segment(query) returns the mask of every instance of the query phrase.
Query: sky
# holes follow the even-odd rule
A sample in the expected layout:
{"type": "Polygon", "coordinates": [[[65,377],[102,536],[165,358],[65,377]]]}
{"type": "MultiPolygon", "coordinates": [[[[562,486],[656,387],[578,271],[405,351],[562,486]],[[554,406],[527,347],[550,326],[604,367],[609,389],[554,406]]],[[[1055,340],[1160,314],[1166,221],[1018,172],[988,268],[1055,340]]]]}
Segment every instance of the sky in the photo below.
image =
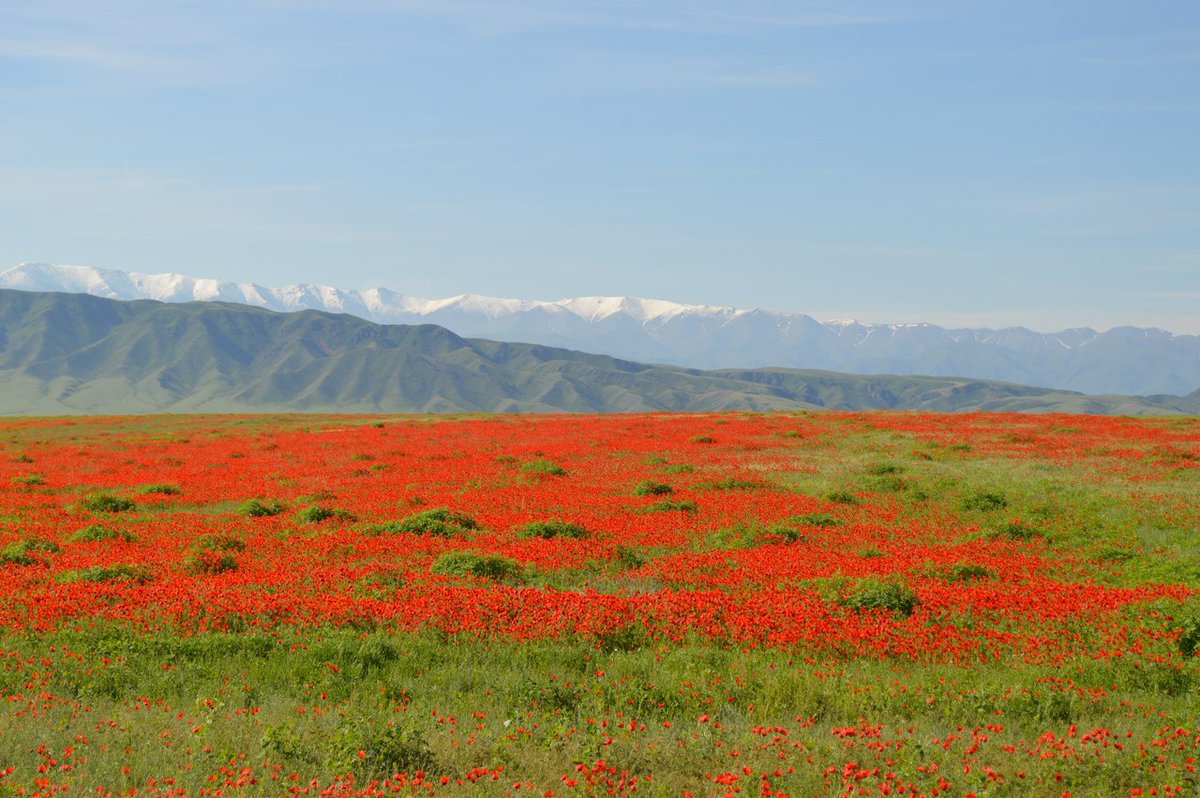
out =
{"type": "Polygon", "coordinates": [[[0,270],[27,261],[252,281],[269,286],[311,281],[347,288],[385,287],[428,299],[468,293],[536,299],[615,294],[798,312],[824,318],[1041,329],[1132,324],[1200,334],[1200,4],[1190,0],[887,0],[36,0],[0,3],[0,270]]]}

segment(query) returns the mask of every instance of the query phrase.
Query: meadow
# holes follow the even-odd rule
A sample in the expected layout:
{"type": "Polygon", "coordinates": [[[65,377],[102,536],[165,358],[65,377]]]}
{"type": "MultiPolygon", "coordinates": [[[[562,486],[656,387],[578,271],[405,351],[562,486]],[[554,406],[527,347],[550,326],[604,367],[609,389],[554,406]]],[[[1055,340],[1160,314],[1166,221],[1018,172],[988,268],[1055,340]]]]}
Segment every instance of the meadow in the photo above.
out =
{"type": "Polygon", "coordinates": [[[1200,417],[821,412],[534,416],[168,416],[5,419],[0,425],[0,795],[226,795],[1073,796],[1196,795],[1200,750],[1200,417]]]}

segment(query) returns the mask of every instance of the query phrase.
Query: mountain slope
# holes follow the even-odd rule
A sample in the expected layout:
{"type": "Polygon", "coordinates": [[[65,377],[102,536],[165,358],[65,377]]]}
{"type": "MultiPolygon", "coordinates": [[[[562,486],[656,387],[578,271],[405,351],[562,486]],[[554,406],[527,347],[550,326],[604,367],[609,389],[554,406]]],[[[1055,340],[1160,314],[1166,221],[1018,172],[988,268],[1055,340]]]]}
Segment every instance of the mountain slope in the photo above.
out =
{"type": "Polygon", "coordinates": [[[1091,412],[1173,412],[1175,396],[1158,403],[1135,397],[1096,397],[988,381],[926,377],[862,376],[780,369],[708,371],[649,365],[544,346],[466,339],[438,326],[379,325],[351,316],[309,311],[281,313],[241,305],[211,302],[174,304],[146,301],[119,302],[85,295],[0,290],[0,412],[37,414],[178,411],[609,411],[848,408],[1087,410],[1091,412]]]}
{"type": "Polygon", "coordinates": [[[546,302],[465,295],[441,300],[425,300],[382,289],[357,291],[307,284],[276,288],[170,274],[139,274],[77,266],[23,264],[0,274],[0,288],[36,291],[65,291],[125,300],[152,299],[169,302],[228,301],[281,311],[312,309],[349,314],[384,324],[436,323],[462,335],[566,347],[633,360],[711,369],[773,366],[826,369],[857,373],[959,375],[1047,386],[1090,393],[1185,394],[1200,386],[1200,336],[1176,335],[1160,330],[1125,327],[1099,332],[1085,327],[1044,334],[1026,329],[947,329],[929,324],[866,324],[848,321],[820,322],[806,315],[694,305],[626,297],[587,297],[546,302]]]}

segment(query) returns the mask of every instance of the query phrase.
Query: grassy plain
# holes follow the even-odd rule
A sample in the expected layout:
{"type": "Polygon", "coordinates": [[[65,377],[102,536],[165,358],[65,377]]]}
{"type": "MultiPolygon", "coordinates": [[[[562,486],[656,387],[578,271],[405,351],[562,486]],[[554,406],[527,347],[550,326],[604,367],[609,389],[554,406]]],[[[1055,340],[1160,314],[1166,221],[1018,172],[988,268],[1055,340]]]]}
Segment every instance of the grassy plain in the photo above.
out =
{"type": "Polygon", "coordinates": [[[0,430],[0,795],[101,794],[791,795],[1195,795],[1200,734],[1200,598],[1200,419],[901,413],[740,413],[612,416],[167,416],[7,420],[0,430]]]}

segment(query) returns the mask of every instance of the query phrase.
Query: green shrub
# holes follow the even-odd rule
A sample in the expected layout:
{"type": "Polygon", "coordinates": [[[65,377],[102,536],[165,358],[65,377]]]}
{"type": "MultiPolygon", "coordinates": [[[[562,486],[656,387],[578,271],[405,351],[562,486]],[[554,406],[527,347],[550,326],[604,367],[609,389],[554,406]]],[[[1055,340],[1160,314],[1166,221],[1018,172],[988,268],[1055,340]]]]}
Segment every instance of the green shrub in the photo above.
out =
{"type": "Polygon", "coordinates": [[[860,504],[859,499],[851,492],[844,490],[835,490],[826,495],[827,500],[832,502],[849,505],[856,505],[860,504]]]}
{"type": "Polygon", "coordinates": [[[416,512],[398,521],[386,522],[372,526],[377,534],[381,532],[392,533],[426,533],[439,536],[448,537],[463,534],[468,531],[480,529],[478,522],[470,516],[439,507],[416,512]]]}
{"type": "Polygon", "coordinates": [[[1008,500],[1002,493],[993,491],[980,491],[963,498],[961,505],[962,509],[981,512],[987,512],[1002,509],[1008,506],[1008,500]]]}
{"type": "Polygon", "coordinates": [[[190,555],[186,562],[187,570],[193,573],[204,574],[216,574],[239,569],[237,559],[233,554],[217,550],[201,550],[190,555]]]}
{"type": "Polygon", "coordinates": [[[555,519],[528,522],[517,529],[517,533],[523,537],[553,538],[558,537],[583,538],[588,536],[588,532],[582,525],[572,522],[555,519]]]}
{"type": "Polygon", "coordinates": [[[634,511],[639,514],[645,514],[659,512],[684,512],[693,513],[697,511],[698,507],[697,503],[691,500],[673,500],[666,499],[653,502],[634,511]]]}
{"type": "Polygon", "coordinates": [[[521,465],[521,470],[525,472],[557,476],[565,475],[567,473],[565,469],[553,462],[547,459],[536,459],[527,462],[521,465]]]}
{"type": "Polygon", "coordinates": [[[673,488],[668,484],[651,480],[642,480],[633,487],[632,491],[632,495],[636,496],[659,495],[665,495],[673,492],[673,488]]]}
{"type": "Polygon", "coordinates": [[[37,474],[26,475],[13,477],[11,481],[15,484],[28,485],[26,486],[42,485],[45,481],[41,475],[37,474]]]}
{"type": "Polygon", "coordinates": [[[1182,620],[1180,634],[1176,641],[1180,652],[1185,657],[1192,657],[1200,646],[1200,617],[1192,617],[1182,620]]]}
{"type": "Polygon", "coordinates": [[[905,469],[900,465],[889,463],[877,463],[868,466],[865,470],[869,473],[877,476],[892,475],[903,473],[905,469]]]}
{"type": "Polygon", "coordinates": [[[500,581],[519,578],[524,568],[515,560],[505,556],[459,550],[442,553],[431,566],[432,573],[460,576],[472,576],[500,581]]]}
{"type": "Polygon", "coordinates": [[[837,517],[829,514],[817,512],[811,512],[809,513],[797,514],[788,516],[782,519],[780,523],[784,524],[823,527],[831,527],[843,525],[844,521],[837,517]]]}
{"type": "Polygon", "coordinates": [[[62,583],[81,582],[97,582],[130,581],[140,583],[152,582],[155,577],[146,566],[135,564],[112,564],[110,565],[94,565],[61,573],[56,576],[56,580],[62,583]]]}
{"type": "Polygon", "coordinates": [[[742,490],[759,489],[767,486],[767,483],[762,481],[738,478],[734,477],[726,477],[717,480],[701,483],[696,487],[715,490],[742,490]]]}
{"type": "Polygon", "coordinates": [[[6,564],[29,565],[42,562],[35,554],[43,552],[50,553],[57,553],[61,551],[60,547],[52,541],[42,538],[28,537],[10,544],[0,551],[0,565],[6,564]]]}
{"type": "Polygon", "coordinates": [[[136,506],[135,502],[129,498],[116,496],[106,493],[97,493],[80,500],[79,506],[92,512],[113,513],[132,511],[136,506]]]}
{"type": "Polygon", "coordinates": [[[138,492],[142,494],[177,495],[183,491],[176,485],[167,483],[153,483],[138,487],[138,492]]]}
{"type": "Polygon", "coordinates": [[[843,606],[856,611],[883,609],[909,616],[921,602],[912,588],[900,581],[868,578],[861,581],[837,602],[843,606]]]}
{"type": "Polygon", "coordinates": [[[661,470],[667,474],[676,474],[691,473],[695,471],[695,467],[689,464],[683,463],[679,464],[675,464],[665,465],[661,470]]]}
{"type": "Polygon", "coordinates": [[[618,545],[614,552],[614,557],[618,564],[627,570],[635,570],[642,567],[646,563],[646,559],[636,550],[629,547],[618,545]]]}
{"type": "Polygon", "coordinates": [[[318,505],[310,505],[296,512],[296,519],[301,522],[306,523],[317,523],[332,518],[336,518],[347,521],[356,521],[355,516],[347,511],[340,509],[329,508],[318,505]]]}
{"type": "Polygon", "coordinates": [[[199,537],[194,545],[199,551],[244,551],[246,547],[244,539],[232,534],[210,534],[199,537]]]}
{"type": "Polygon", "coordinates": [[[287,508],[282,502],[275,500],[268,500],[264,501],[257,498],[253,498],[241,503],[235,511],[248,517],[268,517],[277,515],[283,512],[287,508]]]}
{"type": "Polygon", "coordinates": [[[95,542],[120,539],[128,542],[135,540],[135,536],[125,531],[114,530],[99,524],[93,524],[75,531],[69,539],[74,542],[95,542]]]}
{"type": "Polygon", "coordinates": [[[756,543],[776,542],[791,543],[806,540],[806,536],[803,531],[793,526],[786,523],[777,523],[767,526],[765,529],[755,540],[756,543]]]}
{"type": "Polygon", "coordinates": [[[991,537],[1028,541],[1039,535],[1036,529],[1020,521],[1009,521],[999,526],[991,533],[991,537]]]}
{"type": "Polygon", "coordinates": [[[874,490],[883,492],[894,493],[901,493],[909,489],[909,483],[901,477],[894,475],[885,475],[878,477],[872,481],[871,486],[874,490]]]}
{"type": "Polygon", "coordinates": [[[994,570],[984,565],[968,563],[959,563],[950,568],[947,575],[949,581],[966,582],[978,580],[989,579],[996,575],[994,570]]]}

